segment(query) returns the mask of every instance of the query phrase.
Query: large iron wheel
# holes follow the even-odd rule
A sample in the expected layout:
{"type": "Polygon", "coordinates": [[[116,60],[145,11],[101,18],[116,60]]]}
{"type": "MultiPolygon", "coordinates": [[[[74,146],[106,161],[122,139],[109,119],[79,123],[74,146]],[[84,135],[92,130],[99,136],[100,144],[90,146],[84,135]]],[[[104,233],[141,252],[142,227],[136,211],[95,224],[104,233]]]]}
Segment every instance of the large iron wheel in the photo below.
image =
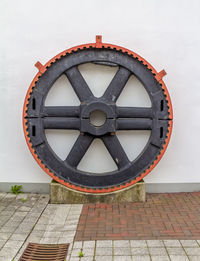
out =
{"type": "Polygon", "coordinates": [[[23,120],[25,136],[30,150],[36,160],[43,169],[54,179],[70,188],[81,191],[95,193],[103,193],[115,191],[128,187],[140,180],[150,172],[158,162],[162,156],[168,144],[170,138],[172,126],[172,108],[168,92],[162,78],[164,71],[157,73],[151,65],[138,55],[124,48],[101,42],[101,37],[97,35],[97,43],[87,44],[72,48],[63,52],[52,59],[44,66],[38,62],[36,65],[39,71],[30,86],[25,100],[23,116],[23,120]],[[92,142],[97,137],[101,139],[118,167],[117,171],[108,172],[99,174],[83,172],[76,168],[92,142]],[[78,69],[78,65],[91,62],[108,65],[116,65],[120,67],[102,97],[98,98],[94,97],[89,87],[78,69]],[[116,102],[126,83],[133,73],[141,82],[149,95],[152,104],[151,108],[139,107],[125,107],[117,106],[116,102]],[[45,106],[45,99],[49,91],[53,84],[62,74],[66,75],[80,101],[80,106],[45,106]],[[44,130],[47,129],[70,129],[79,130],[80,133],[70,152],[64,161],[57,156],[48,144],[44,130]],[[128,158],[116,135],[116,130],[150,130],[151,134],[148,142],[142,152],[132,163],[128,158]],[[106,117],[105,123],[100,126],[93,125],[90,121],[90,115],[98,110],[105,113],[106,117]]]}

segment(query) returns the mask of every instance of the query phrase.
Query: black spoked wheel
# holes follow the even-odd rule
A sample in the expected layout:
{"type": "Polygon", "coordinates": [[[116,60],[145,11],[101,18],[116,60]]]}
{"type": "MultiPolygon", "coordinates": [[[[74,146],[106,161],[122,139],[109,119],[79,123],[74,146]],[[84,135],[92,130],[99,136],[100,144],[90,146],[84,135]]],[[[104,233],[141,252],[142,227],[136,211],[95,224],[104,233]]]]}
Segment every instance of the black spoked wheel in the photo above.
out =
{"type": "Polygon", "coordinates": [[[159,155],[162,154],[169,135],[170,120],[171,121],[169,109],[170,103],[164,92],[160,82],[156,80],[155,75],[144,63],[133,56],[116,49],[104,48],[95,48],[90,46],[90,48],[83,48],[61,57],[48,67],[46,67],[46,70],[32,86],[29,97],[26,102],[26,113],[24,118],[29,142],[36,156],[49,172],[53,174],[53,177],[57,177],[65,183],[73,185],[80,188],[87,188],[94,192],[103,189],[116,188],[128,184],[133,183],[142,178],[143,174],[154,165],[159,155]],[[99,174],[95,173],[89,173],[76,169],[79,163],[85,154],[92,142],[97,137],[101,139],[117,166],[118,170],[99,174]],[[94,96],[78,68],[79,64],[92,63],[118,66],[118,70],[102,96],[98,98],[94,96]],[[129,78],[132,74],[136,76],[143,85],[149,96],[152,104],[151,108],[141,107],[129,107],[117,106],[116,102],[129,78]],[[45,100],[48,93],[54,82],[63,74],[67,77],[80,101],[80,106],[45,106],[45,100]],[[151,134],[148,142],[142,152],[132,163],[128,158],[116,135],[116,130],[150,130],[151,134]],[[71,150],[65,160],[61,160],[54,152],[48,144],[45,134],[45,129],[71,129],[81,131],[71,150]],[[101,111],[105,116],[105,122],[96,127],[92,122],[90,116],[97,111],[101,111]]]}

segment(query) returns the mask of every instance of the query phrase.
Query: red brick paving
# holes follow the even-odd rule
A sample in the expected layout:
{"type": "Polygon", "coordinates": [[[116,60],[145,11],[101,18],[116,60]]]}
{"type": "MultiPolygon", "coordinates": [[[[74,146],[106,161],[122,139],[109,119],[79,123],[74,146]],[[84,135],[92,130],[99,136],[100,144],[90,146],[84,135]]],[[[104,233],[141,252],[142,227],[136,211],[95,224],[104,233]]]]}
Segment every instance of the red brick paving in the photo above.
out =
{"type": "Polygon", "coordinates": [[[200,192],[195,192],[193,193],[147,194],[147,201],[144,203],[130,203],[108,204],[85,204],[81,214],[75,239],[77,241],[81,240],[122,239],[200,239],[200,192]]]}

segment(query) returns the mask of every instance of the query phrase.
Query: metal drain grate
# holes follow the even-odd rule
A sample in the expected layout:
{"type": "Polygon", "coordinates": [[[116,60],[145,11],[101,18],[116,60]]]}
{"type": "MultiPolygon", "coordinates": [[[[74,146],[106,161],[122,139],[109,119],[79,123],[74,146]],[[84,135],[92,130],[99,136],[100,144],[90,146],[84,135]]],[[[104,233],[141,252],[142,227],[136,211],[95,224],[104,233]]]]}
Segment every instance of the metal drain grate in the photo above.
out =
{"type": "Polygon", "coordinates": [[[64,261],[67,255],[69,244],[43,244],[29,243],[27,247],[20,258],[19,261],[43,261],[41,260],[50,261],[64,261]]]}

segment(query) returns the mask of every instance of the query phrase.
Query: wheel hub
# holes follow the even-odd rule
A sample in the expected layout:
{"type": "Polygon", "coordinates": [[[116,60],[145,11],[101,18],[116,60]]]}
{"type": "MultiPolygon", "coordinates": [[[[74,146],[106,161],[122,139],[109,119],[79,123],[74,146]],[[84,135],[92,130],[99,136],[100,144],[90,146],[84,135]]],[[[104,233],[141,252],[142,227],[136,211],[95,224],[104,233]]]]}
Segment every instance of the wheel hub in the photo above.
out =
{"type": "Polygon", "coordinates": [[[97,110],[95,110],[91,112],[90,115],[90,124],[91,124],[96,127],[100,127],[104,125],[106,121],[107,117],[107,116],[103,111],[97,110]]]}
{"type": "Polygon", "coordinates": [[[107,133],[115,132],[116,131],[115,124],[116,120],[115,109],[115,105],[109,104],[103,101],[92,101],[89,103],[87,103],[81,106],[81,127],[80,131],[89,133],[95,136],[99,136],[103,135],[107,133]],[[91,115],[97,111],[101,112],[101,113],[106,116],[104,123],[99,126],[95,126],[95,124],[91,124],[91,115]]]}

